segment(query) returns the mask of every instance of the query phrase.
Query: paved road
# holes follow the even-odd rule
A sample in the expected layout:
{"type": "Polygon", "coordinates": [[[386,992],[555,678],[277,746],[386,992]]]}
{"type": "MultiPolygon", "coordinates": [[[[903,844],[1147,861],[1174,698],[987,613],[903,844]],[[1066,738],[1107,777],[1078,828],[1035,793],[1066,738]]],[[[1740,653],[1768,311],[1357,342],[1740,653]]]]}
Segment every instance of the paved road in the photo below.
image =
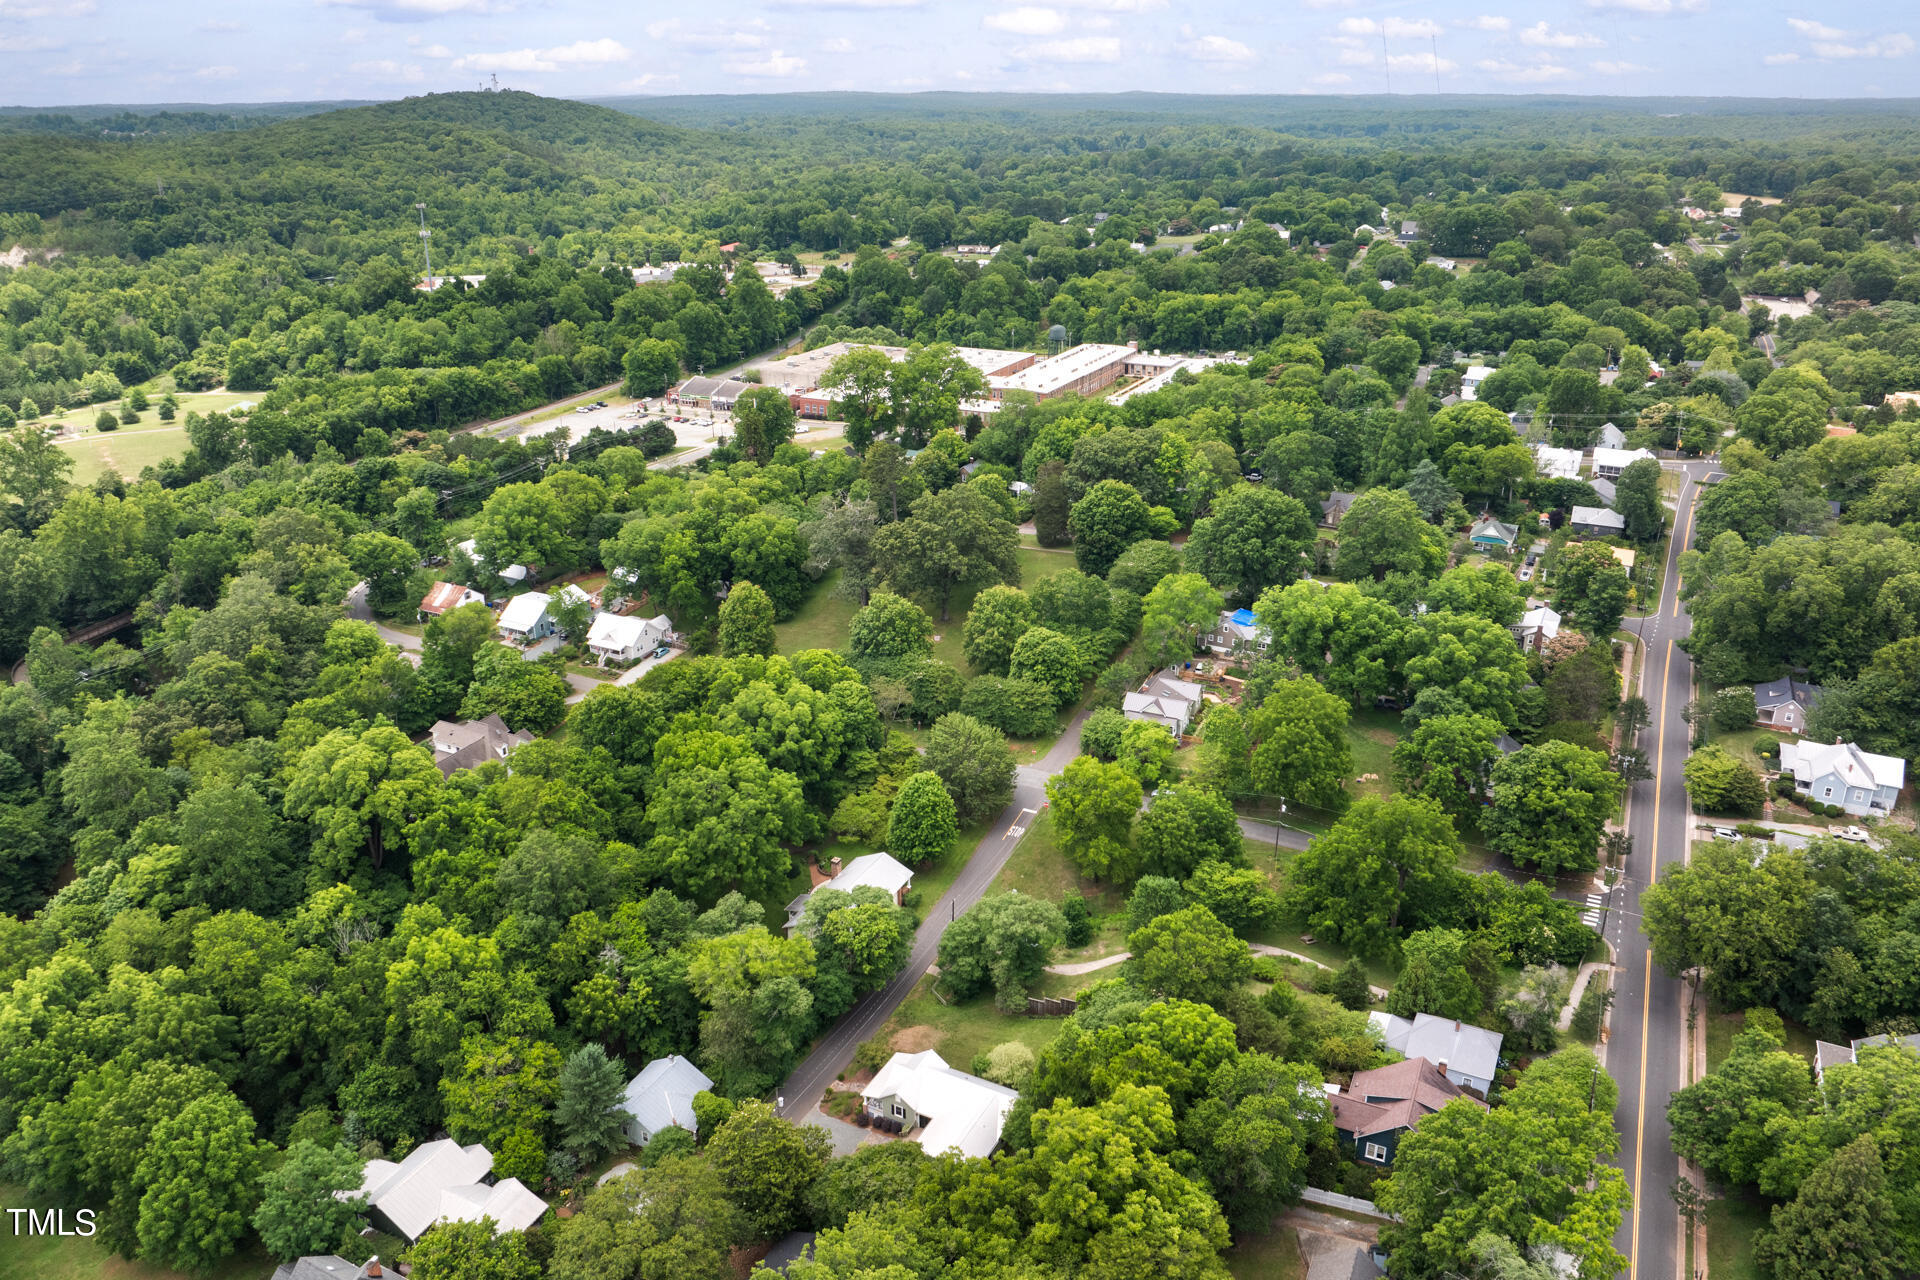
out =
{"type": "Polygon", "coordinates": [[[880,1030],[932,964],[946,926],[984,895],[1045,803],[1044,783],[1077,755],[1081,727],[1088,713],[1084,711],[1070,723],[1050,751],[1038,763],[1017,769],[1014,797],[983,838],[950,889],[929,910],[917,932],[907,964],[885,987],[864,997],[829,1030],[778,1090],[778,1114],[797,1122],[818,1102],[831,1082],[848,1067],[858,1046],[880,1030]]]}
{"type": "Polygon", "coordinates": [[[1641,692],[1649,707],[1649,726],[1640,737],[1656,776],[1633,785],[1627,803],[1627,829],[1635,841],[1624,882],[1611,896],[1603,930],[1616,951],[1615,996],[1607,1065],[1620,1090],[1615,1119],[1622,1137],[1620,1160],[1635,1198],[1614,1245],[1627,1257],[1630,1280],[1669,1280],[1684,1268],[1677,1211],[1668,1192],[1679,1172],[1665,1113],[1670,1095],[1682,1085],[1681,1068],[1686,1039],[1683,985],[1654,966],[1639,914],[1641,893],[1665,867],[1686,859],[1690,812],[1681,773],[1689,752],[1690,732],[1680,715],[1692,696],[1692,664],[1678,645],[1691,626],[1680,604],[1677,559],[1692,534],[1693,510],[1708,463],[1681,464],[1684,480],[1658,611],[1627,625],[1642,637],[1641,692]]]}
{"type": "Polygon", "coordinates": [[[347,616],[352,619],[367,622],[373,625],[382,640],[401,649],[404,657],[417,668],[420,664],[423,641],[422,637],[395,630],[379,622],[372,616],[367,600],[367,584],[363,581],[354,586],[346,599],[347,616]]]}

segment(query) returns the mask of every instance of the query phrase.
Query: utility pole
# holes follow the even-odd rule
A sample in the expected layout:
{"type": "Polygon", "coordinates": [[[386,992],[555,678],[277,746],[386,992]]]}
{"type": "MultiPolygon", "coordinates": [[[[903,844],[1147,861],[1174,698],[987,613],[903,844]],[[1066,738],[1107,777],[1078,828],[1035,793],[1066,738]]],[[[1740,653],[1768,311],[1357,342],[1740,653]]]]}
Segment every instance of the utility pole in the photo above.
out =
{"type": "Polygon", "coordinates": [[[1386,82],[1386,93],[1390,96],[1392,92],[1391,83],[1391,75],[1390,56],[1388,52],[1387,39],[1384,20],[1381,27],[1381,36],[1383,52],[1383,66],[1386,82]]]}
{"type": "Polygon", "coordinates": [[[1437,34],[1430,33],[1430,46],[1431,46],[1436,95],[1441,94],[1439,61],[1437,53],[1437,34]]]}
{"type": "Polygon", "coordinates": [[[424,212],[426,205],[422,202],[418,202],[414,205],[420,216],[420,228],[418,233],[422,244],[426,268],[426,282],[430,292],[433,285],[429,240],[431,234],[425,223],[424,212]]]}

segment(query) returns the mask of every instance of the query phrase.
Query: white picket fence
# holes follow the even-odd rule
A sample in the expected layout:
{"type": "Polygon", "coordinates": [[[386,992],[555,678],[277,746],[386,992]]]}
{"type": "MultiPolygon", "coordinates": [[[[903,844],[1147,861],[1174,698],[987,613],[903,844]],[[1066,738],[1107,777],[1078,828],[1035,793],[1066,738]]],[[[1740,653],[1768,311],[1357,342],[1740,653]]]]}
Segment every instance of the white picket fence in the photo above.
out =
{"type": "Polygon", "coordinates": [[[1383,1212],[1371,1201],[1334,1192],[1309,1187],[1302,1190],[1302,1199],[1308,1203],[1326,1206],[1388,1220],[1398,1220],[1396,1216],[1383,1212]]]}

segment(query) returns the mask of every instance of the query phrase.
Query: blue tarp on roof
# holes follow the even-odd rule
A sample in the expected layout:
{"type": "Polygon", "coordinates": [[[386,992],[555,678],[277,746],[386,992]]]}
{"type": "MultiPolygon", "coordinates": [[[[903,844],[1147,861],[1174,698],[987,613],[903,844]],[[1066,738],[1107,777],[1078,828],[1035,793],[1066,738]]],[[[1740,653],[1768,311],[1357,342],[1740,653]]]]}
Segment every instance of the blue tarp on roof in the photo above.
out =
{"type": "Polygon", "coordinates": [[[1248,626],[1254,625],[1256,621],[1253,611],[1245,607],[1234,611],[1231,616],[1234,623],[1239,625],[1248,626]]]}

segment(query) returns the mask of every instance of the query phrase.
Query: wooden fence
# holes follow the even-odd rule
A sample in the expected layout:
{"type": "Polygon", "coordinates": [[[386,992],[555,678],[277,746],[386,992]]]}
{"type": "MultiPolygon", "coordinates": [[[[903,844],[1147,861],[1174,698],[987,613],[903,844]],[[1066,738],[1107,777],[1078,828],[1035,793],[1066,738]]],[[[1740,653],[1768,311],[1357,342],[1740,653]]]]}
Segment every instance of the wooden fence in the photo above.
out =
{"type": "Polygon", "coordinates": [[[1028,997],[1027,1002],[1027,1016],[1066,1016],[1074,1013],[1077,1008],[1077,1001],[1072,998],[1046,998],[1028,997]]]}

